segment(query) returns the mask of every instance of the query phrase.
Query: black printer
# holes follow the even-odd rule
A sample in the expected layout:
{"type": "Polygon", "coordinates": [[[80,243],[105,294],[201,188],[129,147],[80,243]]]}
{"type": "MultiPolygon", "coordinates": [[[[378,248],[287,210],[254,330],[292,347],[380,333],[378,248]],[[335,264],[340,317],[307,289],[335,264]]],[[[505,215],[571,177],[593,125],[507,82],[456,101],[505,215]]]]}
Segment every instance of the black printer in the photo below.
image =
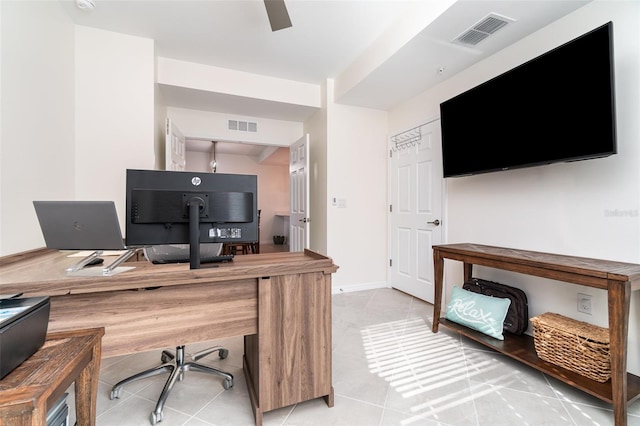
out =
{"type": "Polygon", "coordinates": [[[0,298],[0,379],[2,379],[38,350],[44,344],[48,326],[50,310],[50,302],[49,297],[32,297],[28,298],[0,298]]]}

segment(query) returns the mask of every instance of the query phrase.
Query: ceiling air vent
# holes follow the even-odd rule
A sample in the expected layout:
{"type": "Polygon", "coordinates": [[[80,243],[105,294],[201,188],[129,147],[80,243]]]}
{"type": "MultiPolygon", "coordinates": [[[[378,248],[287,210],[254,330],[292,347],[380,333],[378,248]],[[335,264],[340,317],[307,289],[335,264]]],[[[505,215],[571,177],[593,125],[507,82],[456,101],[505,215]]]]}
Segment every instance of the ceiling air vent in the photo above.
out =
{"type": "Polygon", "coordinates": [[[452,42],[469,46],[474,46],[476,45],[511,22],[514,22],[515,20],[504,16],[493,13],[491,13],[485,17],[454,39],[452,42]]]}
{"type": "Polygon", "coordinates": [[[236,120],[228,120],[228,129],[233,130],[249,132],[257,132],[257,123],[253,122],[242,121],[236,120]]]}

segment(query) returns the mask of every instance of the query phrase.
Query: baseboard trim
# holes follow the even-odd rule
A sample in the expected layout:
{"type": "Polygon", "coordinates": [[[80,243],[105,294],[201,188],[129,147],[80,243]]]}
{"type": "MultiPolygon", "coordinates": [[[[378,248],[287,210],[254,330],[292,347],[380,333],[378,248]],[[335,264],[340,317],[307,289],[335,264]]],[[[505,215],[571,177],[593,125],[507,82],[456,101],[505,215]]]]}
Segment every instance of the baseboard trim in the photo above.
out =
{"type": "Polygon", "coordinates": [[[376,289],[385,288],[390,288],[390,286],[385,280],[380,282],[364,283],[360,284],[342,285],[332,285],[332,294],[338,294],[342,293],[360,291],[376,289]]]}

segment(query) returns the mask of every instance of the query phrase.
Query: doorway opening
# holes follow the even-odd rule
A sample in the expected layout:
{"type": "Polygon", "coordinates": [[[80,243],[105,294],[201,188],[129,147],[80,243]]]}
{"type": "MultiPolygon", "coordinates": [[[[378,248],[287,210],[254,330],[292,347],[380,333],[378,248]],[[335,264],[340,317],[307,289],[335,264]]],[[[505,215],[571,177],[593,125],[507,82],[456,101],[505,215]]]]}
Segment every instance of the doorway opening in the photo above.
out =
{"type": "Polygon", "coordinates": [[[215,173],[244,174],[253,174],[258,176],[258,208],[260,212],[260,228],[259,243],[261,252],[280,251],[289,251],[289,221],[290,199],[289,164],[289,148],[241,142],[216,140],[185,137],[185,171],[212,173],[212,161],[216,162],[215,173]]]}

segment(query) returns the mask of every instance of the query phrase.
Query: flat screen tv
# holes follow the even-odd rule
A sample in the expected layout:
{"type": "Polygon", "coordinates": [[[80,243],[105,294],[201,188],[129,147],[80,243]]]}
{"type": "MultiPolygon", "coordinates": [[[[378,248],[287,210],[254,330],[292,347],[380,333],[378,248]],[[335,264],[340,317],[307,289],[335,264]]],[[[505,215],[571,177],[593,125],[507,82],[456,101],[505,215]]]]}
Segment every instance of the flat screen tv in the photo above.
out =
{"type": "Polygon", "coordinates": [[[440,104],[442,139],[443,173],[445,178],[563,162],[605,157],[616,153],[616,136],[613,52],[613,24],[610,22],[440,104]]]}
{"type": "Polygon", "coordinates": [[[145,247],[157,245],[188,244],[191,270],[200,268],[200,245],[210,243],[230,243],[253,242],[258,240],[257,189],[257,176],[252,175],[146,170],[127,169],[126,178],[126,217],[125,244],[129,247],[145,247]]]}

